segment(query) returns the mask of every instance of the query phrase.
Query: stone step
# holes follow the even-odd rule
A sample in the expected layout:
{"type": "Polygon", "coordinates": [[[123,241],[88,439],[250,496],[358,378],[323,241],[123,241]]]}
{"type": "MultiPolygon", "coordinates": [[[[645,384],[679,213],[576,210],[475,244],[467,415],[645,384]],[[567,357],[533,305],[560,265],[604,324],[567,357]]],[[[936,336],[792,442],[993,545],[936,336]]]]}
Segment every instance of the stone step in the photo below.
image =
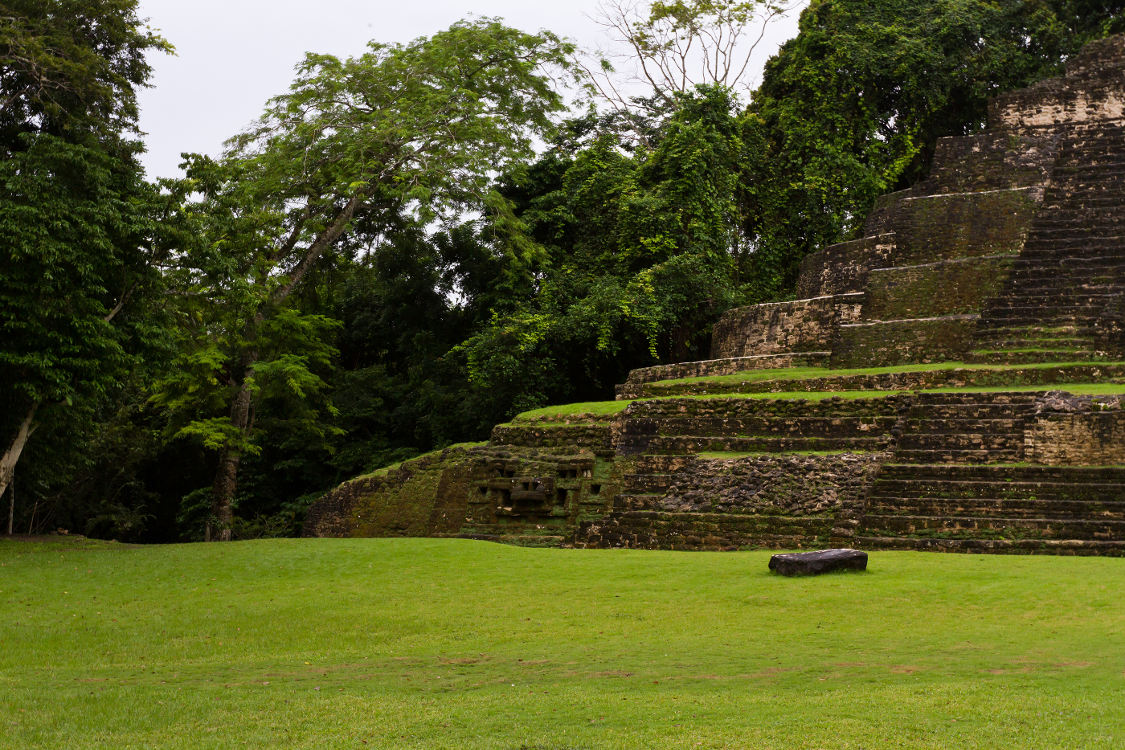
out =
{"type": "Polygon", "coordinates": [[[930,406],[962,405],[975,406],[990,406],[1033,405],[1040,399],[1040,394],[1019,391],[1001,392],[1003,391],[982,393],[976,392],[939,392],[921,392],[914,397],[914,404],[930,406]]]}
{"type": "Polygon", "coordinates": [[[981,325],[992,326],[1022,327],[1022,325],[1066,325],[1089,326],[1102,317],[1100,313],[1105,308],[1090,308],[1081,313],[1075,310],[1064,312],[1044,307],[1039,309],[1038,315],[1032,312],[1033,308],[1025,308],[1017,309],[1009,308],[988,310],[980,319],[981,325]]]}
{"type": "Polygon", "coordinates": [[[1099,192],[1095,190],[1083,189],[1076,191],[1073,184],[1064,184],[1053,189],[1047,188],[1040,208],[1045,211],[1076,209],[1083,209],[1087,210],[1115,208],[1120,207],[1125,200],[1125,194],[1118,190],[1099,192]]]}
{"type": "Polygon", "coordinates": [[[911,416],[904,420],[902,427],[904,433],[941,434],[954,434],[975,433],[986,434],[1009,433],[1022,433],[1025,420],[1018,417],[934,417],[923,413],[918,416],[911,416]]]}
{"type": "Polygon", "coordinates": [[[979,466],[935,464],[927,465],[886,463],[881,466],[879,474],[880,481],[887,479],[899,479],[920,481],[930,479],[943,483],[954,482],[986,482],[998,484],[1041,483],[1057,483],[1061,485],[1125,485],[1125,465],[1104,467],[1030,465],[1008,466],[979,466]]]}
{"type": "Polygon", "coordinates": [[[981,326],[977,328],[977,334],[1001,337],[1018,333],[1039,335],[1046,338],[1053,335],[1064,336],[1084,335],[1090,328],[1079,324],[1066,324],[1058,326],[1031,325],[1027,326],[1001,326],[985,327],[981,326]]]}
{"type": "Polygon", "coordinates": [[[1057,502],[1125,502],[1125,486],[1108,484],[1071,485],[1057,482],[994,482],[984,481],[942,482],[938,480],[917,480],[879,479],[872,484],[868,498],[871,503],[891,502],[908,504],[914,499],[929,499],[961,502],[998,499],[1003,500],[1057,502]]]}
{"type": "Polygon", "coordinates": [[[688,454],[704,452],[743,452],[788,453],[812,451],[853,451],[866,452],[882,450],[889,444],[888,436],[827,438],[817,437],[750,437],[690,436],[656,436],[649,441],[648,452],[676,454],[688,454]]]}
{"type": "MultiPolygon", "coordinates": [[[[1116,272],[1103,272],[1087,269],[1054,268],[1010,277],[1006,281],[1004,293],[1009,300],[1012,296],[1052,305],[1065,301],[1069,305],[1080,304],[1103,305],[1125,290],[1125,276],[1118,278],[1116,272]]],[[[988,302],[995,303],[1003,300],[997,298],[988,302]]]]}
{"type": "Polygon", "coordinates": [[[1029,348],[1053,351],[1087,351],[1095,349],[1095,342],[1093,336],[1081,339],[1045,339],[1029,337],[1025,338],[1008,337],[1002,338],[992,336],[986,337],[977,334],[974,345],[978,350],[995,350],[999,351],[1025,349],[1029,348]]]}
{"type": "Polygon", "coordinates": [[[946,536],[1024,538],[1086,539],[1112,541],[1125,541],[1125,520],[1091,519],[1079,519],[949,516],[920,516],[868,514],[862,519],[859,534],[881,536],[942,534],[946,536]]]}
{"type": "Polygon", "coordinates": [[[984,434],[958,433],[939,433],[935,434],[909,433],[903,435],[899,440],[895,455],[900,455],[905,451],[994,451],[1022,451],[1024,440],[1023,431],[1010,433],[984,434]]]}
{"type": "MultiPolygon", "coordinates": [[[[1066,235],[1055,232],[1048,234],[1033,230],[1026,241],[1021,253],[1021,258],[1035,258],[1040,253],[1046,254],[1058,252],[1069,252],[1077,250],[1080,257],[1089,257],[1095,252],[1108,253],[1125,245],[1125,236],[1109,236],[1100,233],[1092,236],[1088,231],[1076,232],[1066,235]]],[[[1120,208],[1125,211],[1125,204],[1120,208]]]]}
{"type": "Polygon", "coordinates": [[[1125,224],[1118,212],[1120,208],[1100,209],[1072,207],[1053,209],[1044,209],[1039,215],[1030,228],[1029,235],[1046,239],[1065,235],[1094,237],[1104,234],[1121,234],[1125,224]]]}
{"type": "Polygon", "coordinates": [[[1087,556],[1125,556],[1125,542],[1075,539],[1013,539],[935,538],[887,537],[864,534],[854,536],[850,543],[859,549],[886,549],[943,552],[980,553],[1041,554],[1087,556]]]}
{"type": "Polygon", "coordinates": [[[624,492],[631,493],[663,492],[667,490],[675,480],[675,474],[640,474],[626,473],[623,480],[624,492]]]}
{"type": "MultiPolygon", "coordinates": [[[[1009,281],[1008,293],[1017,295],[1020,302],[1029,306],[1029,303],[1052,305],[1064,303],[1068,306],[1102,306],[1119,298],[1125,284],[1120,284],[1111,279],[1102,279],[1093,274],[1057,272],[1053,279],[1028,277],[1020,277],[1009,281]]],[[[986,309],[1001,309],[1000,300],[991,301],[986,309]]]]}
{"type": "Polygon", "coordinates": [[[824,546],[831,540],[832,519],[827,517],[805,517],[688,513],[673,513],[654,511],[632,511],[615,514],[612,518],[581,523],[575,540],[588,540],[598,547],[627,547],[651,549],[726,550],[744,547],[777,547],[798,548],[808,545],[824,546]]]}
{"type": "Polygon", "coordinates": [[[980,464],[1017,462],[1023,459],[1023,449],[1008,448],[986,449],[905,449],[900,447],[896,449],[893,455],[894,460],[901,462],[926,464],[933,463],[971,463],[980,464]]]}
{"type": "Polygon", "coordinates": [[[1125,291],[1125,284],[1119,284],[1115,281],[1086,276],[1080,279],[1069,275],[1049,282],[1045,279],[1020,279],[1011,285],[1010,291],[1025,301],[1040,301],[1049,306],[1064,300],[1067,304],[1083,304],[1104,307],[1115,303],[1125,291]]]}
{"type": "Polygon", "coordinates": [[[980,318],[988,322],[995,321],[999,324],[1011,325],[1016,321],[1027,321],[1034,325],[1057,324],[1070,324],[1081,325],[1096,317],[1105,309],[1104,305],[1074,304],[1029,305],[1017,298],[995,305],[990,304],[980,318]]]}
{"type": "Polygon", "coordinates": [[[1062,156],[1062,161],[1052,169],[1052,179],[1055,184],[1077,180],[1087,180],[1096,184],[1125,182],[1125,161],[1116,159],[1111,161],[1095,161],[1095,155],[1088,152],[1062,156]]]}
{"type": "Polygon", "coordinates": [[[1116,352],[1093,350],[1047,350],[1023,351],[978,349],[969,352],[964,358],[966,362],[976,364],[1031,364],[1051,362],[1108,362],[1120,360],[1123,356],[1116,352]]]}
{"type": "Polygon", "coordinates": [[[639,455],[632,458],[632,467],[636,473],[662,474],[673,473],[694,462],[695,457],[669,455],[665,454],[648,454],[646,455],[639,455]]]}
{"type": "Polygon", "coordinates": [[[865,437],[889,432],[897,420],[896,416],[872,417],[806,417],[784,416],[730,417],[667,417],[659,418],[658,429],[660,435],[665,436],[725,437],[730,436],[755,437],[811,437],[815,438],[850,437],[865,437]]]}
{"type": "Polygon", "coordinates": [[[1108,257],[1104,255],[1075,256],[1061,257],[1053,254],[1045,256],[1026,257],[1012,263],[1009,270],[1008,279],[1018,282],[1033,280],[1045,281],[1051,278],[1049,274],[1065,273],[1068,278],[1080,279],[1085,277],[1098,278],[1105,276],[1112,278],[1121,273],[1125,266],[1125,262],[1120,258],[1108,257]]]}
{"type": "Polygon", "coordinates": [[[1025,318],[1033,321],[1040,320],[1037,324],[1042,325],[1042,320],[1045,316],[1049,316],[1053,319],[1072,321],[1079,321],[1089,317],[1095,317],[1105,308],[1101,306],[1090,304],[1055,304],[1045,308],[1041,305],[1028,304],[1029,301],[1017,298],[990,302],[982,317],[997,319],[1016,319],[1025,318]]]}
{"type": "Polygon", "coordinates": [[[944,421],[955,420],[1016,420],[1033,412],[1034,406],[1025,404],[949,403],[936,403],[925,407],[913,407],[907,414],[908,419],[944,421]]]}
{"type": "Polygon", "coordinates": [[[1125,521],[1125,499],[1117,501],[1086,501],[1043,499],[977,498],[944,498],[922,497],[901,498],[885,497],[869,497],[867,503],[867,513],[879,515],[898,515],[946,517],[1064,518],[1069,519],[1125,521]]]}
{"type": "Polygon", "coordinates": [[[1054,211],[1048,210],[1039,215],[1032,224],[1031,233],[1035,236],[1044,238],[1076,236],[1118,236],[1125,235],[1125,219],[1113,211],[1085,211],[1080,208],[1061,208],[1054,211]],[[1097,232],[1091,231],[1097,227],[1097,232]]]}

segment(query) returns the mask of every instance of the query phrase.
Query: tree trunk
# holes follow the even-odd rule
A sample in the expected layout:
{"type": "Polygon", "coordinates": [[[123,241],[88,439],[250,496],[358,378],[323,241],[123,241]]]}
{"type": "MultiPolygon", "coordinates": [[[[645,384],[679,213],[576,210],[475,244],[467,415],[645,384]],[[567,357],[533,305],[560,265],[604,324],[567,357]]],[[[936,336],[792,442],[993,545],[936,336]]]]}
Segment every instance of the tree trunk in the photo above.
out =
{"type": "Polygon", "coordinates": [[[14,520],[15,497],[16,493],[15,490],[14,473],[9,482],[9,486],[8,490],[9,494],[9,511],[7,531],[8,536],[13,536],[14,520]]]}
{"type": "Polygon", "coordinates": [[[34,418],[39,406],[39,402],[34,402],[31,406],[8,447],[0,458],[0,498],[2,498],[14,476],[15,468],[22,452],[29,438],[34,431],[34,418]]]}
{"type": "MultiPolygon", "coordinates": [[[[220,452],[219,461],[212,489],[212,513],[207,525],[205,541],[231,541],[233,515],[232,506],[238,483],[238,470],[242,455],[242,448],[226,447],[220,452]]],[[[230,415],[232,423],[243,438],[248,434],[252,426],[252,402],[249,381],[250,371],[249,365],[244,372],[241,385],[232,404],[230,415]]]]}

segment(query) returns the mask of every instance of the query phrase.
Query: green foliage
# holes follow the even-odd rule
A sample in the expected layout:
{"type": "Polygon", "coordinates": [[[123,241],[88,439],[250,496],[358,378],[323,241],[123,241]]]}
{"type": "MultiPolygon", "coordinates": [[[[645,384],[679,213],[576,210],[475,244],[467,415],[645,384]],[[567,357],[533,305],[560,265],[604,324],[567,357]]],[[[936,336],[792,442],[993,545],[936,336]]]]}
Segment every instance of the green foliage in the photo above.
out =
{"type": "Polygon", "coordinates": [[[207,537],[229,538],[241,459],[261,455],[260,435],[272,430],[301,445],[316,445],[330,454],[336,411],[326,400],[326,373],[336,354],[330,333],[337,323],[315,310],[316,279],[393,234],[471,210],[491,210],[516,267],[532,262],[532,246],[522,240],[506,203],[491,188],[491,174],[531,155],[533,138],[548,131],[562,103],[548,73],[567,69],[570,46],[548,32],[532,36],[486,19],[454,24],[449,30],[402,45],[371,44],[366,54],[342,60],[329,55],[307,55],[289,92],[272,100],[258,124],[232,140],[222,160],[189,155],[186,180],[175,189],[200,198],[183,204],[184,221],[197,227],[198,241],[186,246],[177,276],[186,338],[183,353],[162,385],[155,401],[171,413],[177,437],[192,438],[220,455],[212,492],[214,526],[207,537]],[[258,416],[272,415],[268,426],[258,416]]]}
{"type": "Polygon", "coordinates": [[[141,355],[168,338],[151,304],[163,281],[154,265],[167,247],[159,220],[164,205],[153,187],[145,183],[137,160],[135,88],[144,84],[150,71],[144,55],[151,50],[168,50],[166,42],[140,27],[135,0],[80,2],[69,0],[16,0],[0,6],[0,322],[0,497],[4,493],[22,456],[35,457],[19,469],[24,495],[34,510],[66,477],[77,483],[90,465],[76,448],[97,431],[94,415],[114,412],[109,399],[121,396],[128,373],[144,367],[141,355]],[[69,440],[35,442],[38,438],[65,431],[69,440]]]}
{"type": "MultiPolygon", "coordinates": [[[[503,192],[511,197],[530,237],[543,246],[545,258],[533,295],[512,311],[497,311],[489,325],[469,339],[463,347],[473,382],[499,397],[503,417],[551,402],[602,394],[630,368],[661,359],[690,359],[707,349],[710,322],[733,302],[735,257],[739,254],[741,238],[735,198],[742,144],[729,90],[714,85],[677,98],[677,107],[655,133],[653,149],[629,154],[624,136],[606,128],[593,134],[584,148],[570,158],[556,148],[527,170],[507,176],[503,192]]],[[[576,120],[572,133],[586,126],[576,120]]]]}
{"type": "Polygon", "coordinates": [[[770,61],[743,126],[750,155],[742,181],[744,226],[755,247],[745,272],[749,299],[764,300],[786,295],[794,288],[799,260],[812,251],[857,233],[878,194],[907,186],[926,175],[938,137],[978,132],[985,124],[987,98],[1058,72],[1063,61],[1087,41],[1125,27],[1125,8],[1119,3],[1091,3],[1062,0],[958,0],[922,4],[900,0],[814,0],[801,16],[800,33],[770,61]]]}
{"type": "Polygon", "coordinates": [[[168,43],[142,26],[137,14],[137,0],[5,0],[0,6],[0,57],[4,62],[0,85],[0,146],[6,154],[18,149],[19,134],[30,132],[48,133],[76,143],[91,138],[104,146],[115,144],[130,150],[136,146],[123,141],[121,135],[135,131],[137,115],[136,87],[145,84],[152,70],[146,58],[147,50],[172,50],[168,43]]]}

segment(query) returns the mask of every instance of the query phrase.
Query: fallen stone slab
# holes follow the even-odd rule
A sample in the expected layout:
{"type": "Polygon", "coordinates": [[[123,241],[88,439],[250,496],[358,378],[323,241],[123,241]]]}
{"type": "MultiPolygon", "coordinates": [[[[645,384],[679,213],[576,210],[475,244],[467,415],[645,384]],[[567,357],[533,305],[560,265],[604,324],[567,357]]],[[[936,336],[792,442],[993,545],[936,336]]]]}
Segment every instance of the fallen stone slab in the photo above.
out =
{"type": "Polygon", "coordinates": [[[853,549],[832,549],[812,552],[782,554],[772,555],[769,564],[769,570],[786,576],[817,575],[842,570],[865,571],[867,567],[868,553],[853,549]]]}

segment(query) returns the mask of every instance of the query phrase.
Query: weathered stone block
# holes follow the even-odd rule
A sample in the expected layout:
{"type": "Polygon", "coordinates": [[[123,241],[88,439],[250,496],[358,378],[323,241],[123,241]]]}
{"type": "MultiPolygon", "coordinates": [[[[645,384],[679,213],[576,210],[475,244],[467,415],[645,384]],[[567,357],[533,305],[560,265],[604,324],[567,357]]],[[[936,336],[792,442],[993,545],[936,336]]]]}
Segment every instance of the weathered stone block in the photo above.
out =
{"type": "Polygon", "coordinates": [[[816,575],[839,571],[865,571],[868,563],[868,553],[852,549],[833,549],[803,553],[780,554],[772,556],[769,563],[769,570],[782,575],[791,576],[816,575]]]}
{"type": "Polygon", "coordinates": [[[862,301],[862,295],[838,295],[803,300],[757,305],[728,311],[713,327],[712,359],[778,354],[829,351],[833,332],[841,319],[853,319],[862,301]]]}
{"type": "Polygon", "coordinates": [[[832,245],[805,258],[801,265],[797,293],[800,298],[806,299],[864,291],[869,271],[886,265],[894,250],[894,234],[890,233],[832,245]]]}

